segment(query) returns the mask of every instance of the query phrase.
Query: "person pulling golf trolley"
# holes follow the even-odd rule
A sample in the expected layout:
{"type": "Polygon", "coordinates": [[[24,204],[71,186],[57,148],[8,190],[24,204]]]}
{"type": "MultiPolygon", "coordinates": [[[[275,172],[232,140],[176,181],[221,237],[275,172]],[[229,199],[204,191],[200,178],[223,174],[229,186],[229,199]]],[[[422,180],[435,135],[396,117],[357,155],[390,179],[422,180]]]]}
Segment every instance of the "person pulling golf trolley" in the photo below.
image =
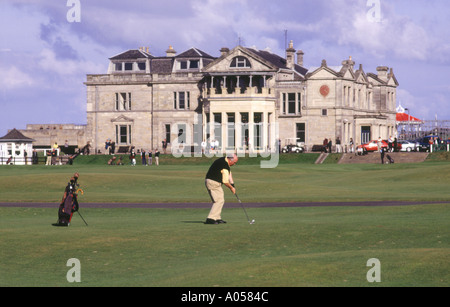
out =
{"type": "Polygon", "coordinates": [[[74,212],[78,212],[80,216],[86,225],[88,225],[84,219],[79,212],[78,193],[84,194],[84,191],[80,188],[78,183],[79,173],[75,173],[73,177],[72,177],[67,185],[62,199],[59,206],[58,215],[58,219],[57,223],[51,225],[56,226],[65,226],[65,227],[69,226],[74,212]]]}
{"type": "Polygon", "coordinates": [[[235,195],[244,210],[245,213],[250,224],[254,224],[254,219],[251,223],[243,205],[236,193],[236,189],[230,168],[238,162],[237,154],[232,154],[218,159],[213,162],[208,171],[205,178],[205,185],[213,203],[205,224],[222,224],[226,223],[221,216],[223,206],[225,201],[224,198],[224,192],[222,186],[224,185],[229,188],[231,192],[235,195]]]}

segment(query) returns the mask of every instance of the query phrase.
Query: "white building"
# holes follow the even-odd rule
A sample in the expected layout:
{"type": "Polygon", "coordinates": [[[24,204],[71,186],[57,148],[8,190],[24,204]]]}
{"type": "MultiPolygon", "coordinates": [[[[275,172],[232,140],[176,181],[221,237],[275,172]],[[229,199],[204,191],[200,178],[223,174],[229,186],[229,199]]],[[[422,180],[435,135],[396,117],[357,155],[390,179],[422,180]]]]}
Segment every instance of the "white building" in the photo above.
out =
{"type": "Polygon", "coordinates": [[[22,133],[15,129],[13,129],[4,136],[0,138],[0,165],[6,164],[11,157],[10,163],[17,165],[31,164],[33,146],[32,143],[34,140],[23,135],[22,133]]]}

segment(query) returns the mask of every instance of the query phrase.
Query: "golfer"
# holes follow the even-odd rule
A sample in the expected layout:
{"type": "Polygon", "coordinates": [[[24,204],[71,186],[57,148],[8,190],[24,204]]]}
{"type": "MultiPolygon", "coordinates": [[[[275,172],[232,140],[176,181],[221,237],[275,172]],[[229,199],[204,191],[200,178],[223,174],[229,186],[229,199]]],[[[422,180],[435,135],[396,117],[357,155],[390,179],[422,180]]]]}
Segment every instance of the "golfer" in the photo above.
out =
{"type": "Polygon", "coordinates": [[[227,223],[221,218],[221,214],[224,203],[224,192],[221,185],[224,185],[230,189],[233,194],[236,193],[230,167],[234,165],[238,162],[238,158],[236,154],[229,156],[220,158],[214,161],[210,167],[206,175],[205,182],[206,187],[213,203],[211,210],[206,220],[205,224],[220,224],[227,223]]]}

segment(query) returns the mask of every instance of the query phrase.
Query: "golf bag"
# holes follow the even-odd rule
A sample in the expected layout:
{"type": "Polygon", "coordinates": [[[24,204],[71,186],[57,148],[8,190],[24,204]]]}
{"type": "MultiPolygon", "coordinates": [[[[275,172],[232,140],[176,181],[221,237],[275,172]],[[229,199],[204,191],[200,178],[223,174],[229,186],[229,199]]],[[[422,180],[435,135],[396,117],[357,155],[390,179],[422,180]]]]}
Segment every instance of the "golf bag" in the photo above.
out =
{"type": "Polygon", "coordinates": [[[79,207],[78,201],[77,199],[77,195],[74,190],[76,186],[71,181],[66,188],[62,202],[60,204],[58,212],[58,222],[52,225],[55,226],[69,226],[74,212],[78,211],[79,207]]]}
{"type": "Polygon", "coordinates": [[[386,156],[389,162],[389,164],[394,164],[395,161],[394,160],[390,155],[388,155],[386,156]]]}

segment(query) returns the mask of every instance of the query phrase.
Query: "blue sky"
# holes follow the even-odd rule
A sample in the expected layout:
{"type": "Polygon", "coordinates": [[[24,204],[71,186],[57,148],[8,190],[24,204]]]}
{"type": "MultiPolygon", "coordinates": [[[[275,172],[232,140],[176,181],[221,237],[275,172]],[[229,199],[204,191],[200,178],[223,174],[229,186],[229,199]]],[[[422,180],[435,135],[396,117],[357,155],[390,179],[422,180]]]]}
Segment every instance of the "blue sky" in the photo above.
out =
{"type": "Polygon", "coordinates": [[[86,75],[107,73],[108,58],[126,50],[147,46],[153,55],[162,56],[171,44],[178,53],[196,47],[214,56],[219,56],[221,47],[235,48],[241,38],[241,45],[262,49],[269,48],[273,52],[283,56],[285,47],[285,31],[297,50],[304,50],[304,67],[318,67],[324,58],[330,66],[338,65],[351,55],[357,66],[362,63],[365,72],[376,72],[376,66],[391,66],[400,84],[397,101],[410,110],[411,114],[422,119],[450,119],[450,82],[448,77],[450,65],[450,5],[448,0],[286,0],[281,1],[265,0],[131,0],[125,1],[99,0],[0,0],[0,136],[5,135],[10,128],[25,129],[27,124],[65,123],[86,124],[86,75]],[[69,11],[79,13],[80,22],[70,22],[67,16],[69,11]],[[79,11],[75,11],[75,1],[80,3],[79,11]]]}

